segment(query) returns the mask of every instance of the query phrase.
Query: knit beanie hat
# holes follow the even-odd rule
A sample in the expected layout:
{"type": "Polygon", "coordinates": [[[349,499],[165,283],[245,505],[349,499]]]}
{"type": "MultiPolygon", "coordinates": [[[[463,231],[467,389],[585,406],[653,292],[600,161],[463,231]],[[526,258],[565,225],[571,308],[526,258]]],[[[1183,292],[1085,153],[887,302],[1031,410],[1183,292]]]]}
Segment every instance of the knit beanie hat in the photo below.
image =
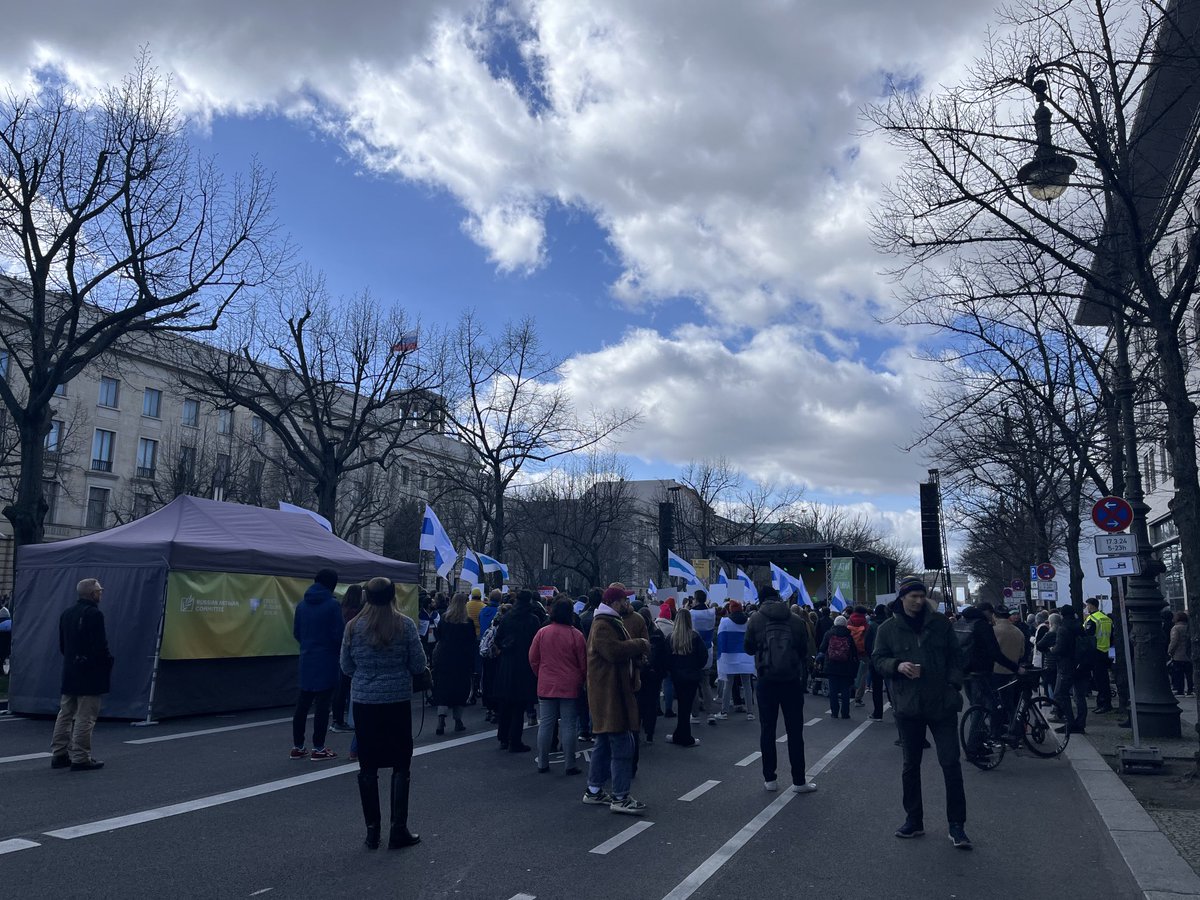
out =
{"type": "Polygon", "coordinates": [[[918,591],[928,594],[926,586],[922,581],[919,576],[914,575],[910,575],[902,579],[897,592],[898,599],[903,598],[906,594],[918,591]]]}
{"type": "Polygon", "coordinates": [[[834,626],[845,626],[847,623],[846,617],[839,615],[834,620],[834,626]]]}

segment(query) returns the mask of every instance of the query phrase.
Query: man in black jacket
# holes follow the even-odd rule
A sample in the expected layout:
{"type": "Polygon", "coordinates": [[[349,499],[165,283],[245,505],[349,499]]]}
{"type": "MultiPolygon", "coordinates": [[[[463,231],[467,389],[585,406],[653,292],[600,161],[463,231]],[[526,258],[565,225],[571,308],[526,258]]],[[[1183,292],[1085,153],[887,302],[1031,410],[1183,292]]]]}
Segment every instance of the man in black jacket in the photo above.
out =
{"type": "Polygon", "coordinates": [[[1084,643],[1084,633],[1075,610],[1070,604],[1058,608],[1057,612],[1062,616],[1062,623],[1055,632],[1054,641],[1049,651],[1055,663],[1057,674],[1053,697],[1066,728],[1072,733],[1085,733],[1088,708],[1087,703],[1087,693],[1090,687],[1091,651],[1084,643]],[[1071,704],[1072,694],[1075,701],[1075,713],[1072,717],[1071,704]]]}
{"type": "Polygon", "coordinates": [[[894,713],[900,733],[903,751],[902,784],[906,821],[895,833],[898,838],[915,838],[924,834],[921,782],[921,762],[926,728],[931,733],[944,778],[950,839],[956,848],[971,850],[971,842],[965,832],[966,804],[957,733],[957,715],[963,704],[959,693],[964,677],[959,643],[947,620],[928,607],[926,586],[914,575],[902,580],[894,605],[895,615],[880,627],[874,646],[872,660],[878,672],[889,679],[894,713]]]}
{"type": "Polygon", "coordinates": [[[103,615],[98,608],[103,589],[95,578],[81,580],[77,586],[78,602],[59,617],[60,651],[64,656],[60,708],[52,740],[52,768],[69,768],[73,771],[89,771],[101,769],[104,764],[91,757],[92,734],[98,716],[102,695],[109,692],[112,660],[107,642],[103,615]]]}
{"type": "MultiPolygon", "coordinates": [[[[995,666],[1000,666],[1015,674],[1020,667],[1002,652],[994,631],[995,609],[991,603],[984,602],[974,606],[969,606],[962,612],[962,619],[953,626],[956,633],[967,632],[971,635],[973,648],[970,659],[962,660],[968,677],[964,685],[970,705],[983,705],[992,710],[1000,710],[1001,704],[992,675],[995,666]]],[[[997,713],[992,718],[992,738],[999,738],[1005,729],[1006,721],[997,713]]],[[[973,741],[981,739],[984,735],[972,735],[973,741]]],[[[964,643],[960,637],[960,647],[964,643]]]]}

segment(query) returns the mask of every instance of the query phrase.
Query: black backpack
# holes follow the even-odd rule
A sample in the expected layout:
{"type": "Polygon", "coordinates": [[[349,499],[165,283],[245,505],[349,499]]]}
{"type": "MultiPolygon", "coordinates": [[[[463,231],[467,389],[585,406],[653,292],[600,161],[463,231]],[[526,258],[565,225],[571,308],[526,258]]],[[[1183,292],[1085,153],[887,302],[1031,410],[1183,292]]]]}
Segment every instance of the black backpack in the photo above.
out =
{"type": "Polygon", "coordinates": [[[764,630],[762,642],[756,654],[756,665],[759,678],[765,681],[776,682],[800,681],[803,676],[803,663],[789,619],[769,621],[764,630]]]}

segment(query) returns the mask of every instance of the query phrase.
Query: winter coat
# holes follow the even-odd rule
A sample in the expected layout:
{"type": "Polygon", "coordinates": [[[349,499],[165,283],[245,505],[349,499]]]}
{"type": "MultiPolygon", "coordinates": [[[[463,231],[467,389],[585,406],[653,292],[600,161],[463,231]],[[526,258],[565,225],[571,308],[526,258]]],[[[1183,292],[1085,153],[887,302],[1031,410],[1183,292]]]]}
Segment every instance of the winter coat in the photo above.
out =
{"type": "Polygon", "coordinates": [[[408,701],[412,699],[412,677],[423,672],[426,666],[426,657],[420,641],[417,625],[406,616],[401,615],[400,627],[390,644],[379,647],[373,647],[365,633],[366,622],[359,618],[346,628],[340,652],[341,671],[351,678],[351,702],[367,704],[384,704],[408,701]]]}
{"type": "Polygon", "coordinates": [[[1078,643],[1083,637],[1083,632],[1081,624],[1073,618],[1064,620],[1054,633],[1053,645],[1048,648],[1052,660],[1056,669],[1060,674],[1067,673],[1072,675],[1078,670],[1087,671],[1090,667],[1090,661],[1083,661],[1082,666],[1077,658],[1078,654],[1077,649],[1078,643]]]}
{"type": "MultiPolygon", "coordinates": [[[[1025,637],[1017,626],[1005,619],[997,619],[993,627],[993,632],[1002,654],[1011,662],[1019,664],[1024,656],[1027,644],[1025,637]]],[[[994,674],[1002,674],[1010,670],[998,663],[993,663],[993,670],[994,674]]]]}
{"type": "Polygon", "coordinates": [[[587,693],[593,733],[616,733],[635,732],[641,727],[635,688],[636,662],[648,649],[646,641],[630,637],[619,617],[597,611],[593,618],[587,645],[587,693]]]}
{"type": "Polygon", "coordinates": [[[702,679],[708,655],[708,651],[705,647],[702,639],[699,634],[694,634],[692,646],[688,652],[683,654],[672,652],[669,662],[669,669],[672,680],[676,687],[685,682],[699,683],[702,679]]]}
{"type": "Polygon", "coordinates": [[[824,637],[833,626],[833,618],[828,613],[827,609],[823,609],[818,615],[815,630],[817,646],[823,641],[824,637]]]}
{"type": "Polygon", "coordinates": [[[666,639],[669,642],[673,634],[674,622],[670,619],[661,617],[656,620],[656,628],[666,639]]]}
{"type": "Polygon", "coordinates": [[[870,649],[867,645],[867,634],[869,626],[865,615],[856,612],[849,616],[847,626],[854,640],[860,658],[866,658],[870,654],[870,649]]]}
{"type": "Polygon", "coordinates": [[[473,622],[454,623],[443,621],[439,628],[439,638],[433,654],[432,667],[434,686],[432,693],[432,704],[441,707],[460,707],[466,705],[469,697],[478,653],[478,642],[473,622]]]}
{"type": "Polygon", "coordinates": [[[877,672],[890,679],[890,690],[894,713],[899,718],[939,721],[954,717],[962,708],[961,688],[965,675],[958,640],[948,620],[927,607],[919,618],[914,619],[904,612],[902,600],[898,598],[893,604],[895,615],[880,626],[875,642],[872,660],[877,672]],[[912,680],[899,672],[899,666],[903,661],[921,665],[921,677],[912,680]]]}
{"type": "Polygon", "coordinates": [[[748,619],[745,613],[738,611],[722,619],[718,628],[716,643],[718,678],[725,678],[735,675],[749,675],[755,672],[754,658],[745,652],[744,645],[748,619]]]}
{"type": "Polygon", "coordinates": [[[1189,623],[1181,622],[1174,625],[1171,630],[1168,648],[1168,654],[1171,661],[1177,662],[1191,662],[1191,651],[1189,635],[1189,623]]]}
{"type": "Polygon", "coordinates": [[[528,705],[536,701],[536,680],[529,662],[529,650],[540,627],[540,621],[530,606],[515,606],[498,624],[495,640],[500,650],[500,663],[497,676],[497,696],[503,701],[528,705]]]}
{"type": "Polygon", "coordinates": [[[828,677],[852,678],[857,674],[859,658],[857,647],[849,627],[842,625],[835,625],[826,632],[819,649],[819,654],[824,657],[823,664],[824,674],[828,677]],[[835,636],[847,639],[849,646],[849,659],[843,662],[830,660],[827,655],[830,642],[835,636]]]}
{"type": "Polygon", "coordinates": [[[485,607],[481,609],[478,617],[479,633],[480,639],[492,623],[499,611],[499,603],[489,602],[485,607]]]}
{"type": "Polygon", "coordinates": [[[799,670],[803,673],[800,680],[802,689],[807,680],[807,671],[810,655],[815,646],[815,641],[810,643],[813,627],[806,617],[792,613],[789,606],[781,601],[774,600],[763,603],[749,619],[744,640],[744,651],[755,658],[756,668],[759,664],[758,653],[765,645],[766,627],[775,622],[787,621],[792,631],[792,639],[799,657],[799,670]]]}
{"type": "Polygon", "coordinates": [[[293,625],[293,636],[299,644],[299,686],[302,691],[330,691],[338,681],[339,659],[345,626],[340,605],[330,589],[314,582],[307,590],[301,603],[296,607],[293,625]]]}
{"type": "Polygon", "coordinates": [[[80,598],[75,605],[62,613],[59,623],[59,644],[63,659],[61,694],[76,696],[96,696],[110,692],[110,678],[113,659],[109,651],[103,616],[96,601],[80,598]]]}
{"type": "Polygon", "coordinates": [[[651,693],[656,696],[664,679],[669,673],[669,667],[671,652],[669,639],[663,635],[659,628],[651,629],[649,638],[650,646],[650,651],[648,659],[641,667],[641,681],[643,689],[650,689],[651,693]]]}
{"type": "Polygon", "coordinates": [[[529,662],[537,680],[537,696],[541,698],[578,698],[585,683],[587,670],[587,656],[586,643],[580,631],[571,625],[552,623],[537,631],[529,651],[529,662]]]}
{"type": "Polygon", "coordinates": [[[967,607],[964,611],[962,617],[963,622],[969,622],[974,636],[974,660],[963,660],[964,665],[970,673],[997,671],[1002,672],[1016,672],[1018,666],[1003,653],[997,640],[996,634],[983,612],[974,607],[967,607]]]}

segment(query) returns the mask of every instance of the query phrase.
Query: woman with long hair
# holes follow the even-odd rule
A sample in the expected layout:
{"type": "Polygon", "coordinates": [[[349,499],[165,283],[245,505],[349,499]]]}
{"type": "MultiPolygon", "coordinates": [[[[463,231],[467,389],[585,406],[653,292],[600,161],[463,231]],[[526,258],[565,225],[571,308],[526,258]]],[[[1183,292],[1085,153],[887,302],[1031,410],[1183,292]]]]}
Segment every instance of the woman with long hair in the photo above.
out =
{"type": "Polygon", "coordinates": [[[439,626],[439,640],[434,651],[433,664],[434,685],[433,702],[438,712],[437,736],[444,735],[447,715],[452,713],[456,733],[467,730],[462,721],[462,710],[470,696],[478,651],[478,641],[474,625],[468,614],[466,593],[459,592],[452,597],[448,609],[439,626]]]}
{"type": "Polygon", "coordinates": [[[668,742],[687,747],[695,746],[700,741],[691,735],[691,714],[703,677],[708,655],[708,650],[702,638],[694,629],[690,610],[684,608],[679,610],[674,621],[669,669],[678,703],[678,712],[676,728],[673,734],[667,736],[668,742]]]}
{"type": "Polygon", "coordinates": [[[365,589],[366,607],[346,628],[341,651],[341,670],[351,677],[351,697],[360,768],[358,783],[367,833],[365,844],[368,849],[377,849],[380,843],[381,817],[377,775],[380,768],[391,768],[389,849],[404,848],[420,841],[407,827],[413,742],[411,718],[412,678],[425,670],[426,662],[416,623],[395,609],[395,590],[389,578],[370,579],[365,589]]]}

